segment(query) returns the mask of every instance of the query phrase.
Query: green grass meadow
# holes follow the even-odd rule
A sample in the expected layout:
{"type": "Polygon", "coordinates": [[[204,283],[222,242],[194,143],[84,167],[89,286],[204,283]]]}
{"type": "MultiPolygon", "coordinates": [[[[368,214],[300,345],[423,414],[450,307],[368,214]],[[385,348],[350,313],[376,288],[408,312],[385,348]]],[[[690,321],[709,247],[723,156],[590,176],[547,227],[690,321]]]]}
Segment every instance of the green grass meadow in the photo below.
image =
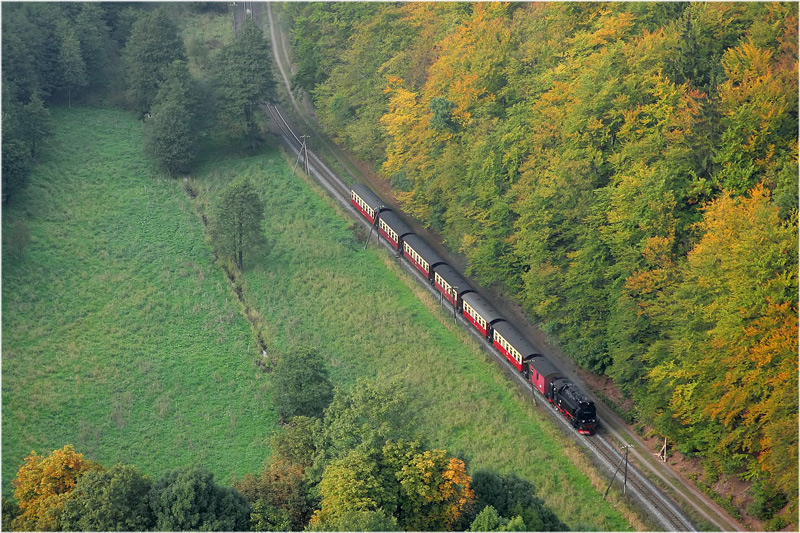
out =
{"type": "Polygon", "coordinates": [[[43,455],[67,444],[108,466],[122,460],[156,476],[170,468],[197,462],[207,465],[222,480],[258,470],[268,453],[266,439],[276,426],[264,377],[253,365],[254,345],[250,329],[218,268],[213,265],[201,225],[179,182],[162,179],[142,153],[141,124],[129,112],[89,109],[53,110],[56,132],[43,163],[35,170],[29,188],[2,211],[4,236],[15,221],[24,220],[33,236],[20,261],[4,243],[2,271],[2,469],[4,494],[9,494],[15,471],[32,449],[43,455]]]}
{"type": "Polygon", "coordinates": [[[469,468],[513,472],[535,484],[538,494],[572,530],[629,530],[632,523],[601,496],[606,480],[583,472],[575,463],[587,464],[576,447],[508,380],[465,330],[403,271],[389,252],[374,245],[363,251],[363,230],[316,186],[292,174],[291,161],[274,148],[243,157],[210,154],[189,183],[198,196],[190,200],[181,181],[163,179],[141,153],[141,125],[131,114],[106,110],[56,110],[57,133],[45,162],[36,170],[29,190],[3,211],[3,232],[20,218],[30,226],[33,240],[20,260],[3,247],[3,490],[7,495],[18,465],[33,448],[43,454],[69,443],[106,466],[120,459],[154,475],[195,461],[208,466],[222,482],[258,470],[269,452],[265,439],[279,427],[270,405],[269,376],[253,364],[258,355],[254,334],[221,269],[213,264],[201,221],[226,183],[244,173],[250,174],[265,199],[267,248],[247,256],[241,281],[247,302],[262,318],[261,332],[271,354],[279,354],[301,343],[312,343],[328,364],[335,384],[346,388],[362,376],[401,375],[408,384],[419,429],[434,445],[467,460],[469,468]]]}

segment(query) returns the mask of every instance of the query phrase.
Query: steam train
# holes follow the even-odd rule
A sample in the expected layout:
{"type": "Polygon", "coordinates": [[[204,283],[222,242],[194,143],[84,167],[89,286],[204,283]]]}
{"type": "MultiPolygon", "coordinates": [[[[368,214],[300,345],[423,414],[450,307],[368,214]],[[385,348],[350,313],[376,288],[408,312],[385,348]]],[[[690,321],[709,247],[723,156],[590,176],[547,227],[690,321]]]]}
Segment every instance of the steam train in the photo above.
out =
{"type": "Polygon", "coordinates": [[[372,225],[388,243],[424,276],[459,313],[511,363],[538,392],[559,410],[580,434],[593,435],[597,428],[595,404],[575,384],[561,374],[557,368],[528,342],[522,334],[469,285],[467,281],[389,208],[366,186],[357,183],[351,187],[351,203],[372,225]]]}

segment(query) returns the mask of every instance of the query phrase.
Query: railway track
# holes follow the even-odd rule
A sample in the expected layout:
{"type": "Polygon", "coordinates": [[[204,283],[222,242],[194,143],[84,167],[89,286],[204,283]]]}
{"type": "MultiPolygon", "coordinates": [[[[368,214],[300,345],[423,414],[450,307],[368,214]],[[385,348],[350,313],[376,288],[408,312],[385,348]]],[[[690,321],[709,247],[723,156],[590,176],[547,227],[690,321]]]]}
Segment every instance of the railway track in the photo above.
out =
{"type": "MultiPolygon", "coordinates": [[[[640,505],[668,531],[696,531],[693,525],[677,505],[652,483],[649,479],[642,475],[638,468],[633,467],[633,462],[628,462],[627,467],[627,475],[624,482],[621,478],[620,482],[626,483],[624,491],[627,495],[628,490],[638,500],[640,505]]],[[[624,459],[622,452],[611,443],[601,431],[592,438],[585,439],[588,447],[597,456],[602,459],[603,463],[616,465],[613,471],[617,474],[617,469],[624,459]]],[[[619,473],[612,481],[623,475],[619,473]]]]}
{"type": "Polygon", "coordinates": [[[274,133],[278,134],[291,154],[297,158],[297,164],[303,164],[312,177],[340,202],[350,205],[350,190],[343,180],[307,147],[305,136],[298,136],[278,106],[267,102],[263,106],[272,119],[271,124],[274,133]]]}
{"type": "MultiPolygon", "coordinates": [[[[297,133],[278,105],[263,103],[263,108],[270,115],[270,128],[282,141],[289,153],[296,158],[296,167],[302,166],[325,190],[367,227],[368,222],[358,215],[350,202],[350,187],[307,147],[307,139],[297,133]]],[[[697,531],[692,523],[679,507],[659,488],[643,475],[634,461],[630,460],[627,466],[625,493],[636,501],[642,509],[667,531],[697,531]]],[[[622,459],[622,454],[606,435],[603,419],[599,418],[601,430],[593,437],[583,437],[578,435],[564,417],[557,413],[556,409],[541,397],[537,397],[532,387],[508,361],[493,350],[491,344],[471,327],[466,327],[506,371],[508,375],[514,379],[534,397],[544,410],[548,410],[553,419],[562,425],[567,433],[580,445],[589,451],[611,476],[622,459]]],[[[415,276],[434,297],[439,298],[438,294],[417,270],[403,263],[409,273],[415,276]]],[[[455,319],[468,326],[465,319],[459,315],[455,315],[455,319]]],[[[386,241],[377,239],[391,251],[395,253],[386,241]]]]}

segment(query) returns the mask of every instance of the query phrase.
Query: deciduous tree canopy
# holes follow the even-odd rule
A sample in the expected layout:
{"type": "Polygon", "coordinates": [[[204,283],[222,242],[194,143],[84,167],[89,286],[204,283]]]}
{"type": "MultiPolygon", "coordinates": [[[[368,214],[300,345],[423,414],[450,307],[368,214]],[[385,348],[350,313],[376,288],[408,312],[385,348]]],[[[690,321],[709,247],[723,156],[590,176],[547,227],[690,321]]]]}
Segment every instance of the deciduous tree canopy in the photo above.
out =
{"type": "Polygon", "coordinates": [[[66,503],[60,522],[61,529],[65,531],[143,531],[151,529],[155,524],[153,513],[149,506],[148,497],[152,482],[133,467],[120,463],[107,470],[92,470],[81,476],[66,503]]]}
{"type": "Polygon", "coordinates": [[[59,521],[66,502],[81,476],[90,471],[100,467],[96,463],[84,459],[83,454],[76,453],[70,444],[61,449],[53,451],[51,455],[44,457],[38,455],[35,451],[25,459],[25,464],[21,466],[13,483],[21,514],[13,520],[12,526],[13,530],[32,531],[55,531],[59,529],[59,521]]]}
{"type": "Polygon", "coordinates": [[[154,484],[149,498],[151,508],[155,516],[157,530],[166,531],[202,530],[209,531],[242,531],[248,528],[250,509],[245,497],[235,489],[216,485],[213,474],[200,467],[189,467],[176,469],[166,474],[154,484]]]}
{"type": "Polygon", "coordinates": [[[405,4],[372,5],[369,17],[356,8],[333,12],[313,3],[289,6],[292,20],[303,25],[293,34],[301,75],[295,80],[311,91],[323,126],[357,153],[375,162],[406,211],[439,231],[447,245],[468,257],[467,273],[515,294],[530,315],[584,367],[611,376],[622,390],[637,401],[636,416],[676,442],[681,450],[702,456],[708,468],[779,486],[790,496],[790,513],[797,510],[797,335],[797,271],[798,109],[798,10],[792,3],[405,4]],[[364,58],[365,43],[382,43],[377,54],[364,58]],[[383,140],[380,151],[362,139],[383,140]],[[313,45],[319,36],[327,37],[325,48],[313,45]]]}

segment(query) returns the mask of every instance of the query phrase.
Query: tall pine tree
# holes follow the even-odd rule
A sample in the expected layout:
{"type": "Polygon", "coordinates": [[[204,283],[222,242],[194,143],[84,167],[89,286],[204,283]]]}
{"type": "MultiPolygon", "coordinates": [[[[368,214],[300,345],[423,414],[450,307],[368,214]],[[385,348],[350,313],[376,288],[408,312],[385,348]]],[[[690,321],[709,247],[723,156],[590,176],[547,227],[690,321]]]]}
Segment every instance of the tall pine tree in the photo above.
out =
{"type": "Polygon", "coordinates": [[[215,100],[219,119],[223,127],[234,137],[246,139],[251,147],[256,147],[259,136],[257,119],[259,115],[258,105],[273,98],[276,90],[276,85],[271,68],[271,50],[261,31],[252,20],[247,20],[232,44],[222,49],[217,57],[214,79],[215,83],[215,100]]]}
{"type": "Polygon", "coordinates": [[[191,79],[185,62],[176,59],[166,74],[167,78],[159,90],[151,112],[151,118],[146,122],[145,133],[146,148],[151,155],[169,175],[188,171],[194,162],[197,151],[197,130],[194,112],[194,101],[190,90],[191,79]]]}
{"type": "Polygon", "coordinates": [[[144,113],[150,110],[157,96],[161,83],[165,80],[174,60],[185,60],[184,46],[176,27],[167,12],[162,9],[144,12],[134,24],[129,38],[123,51],[123,55],[128,83],[128,95],[137,110],[144,113]]]}

